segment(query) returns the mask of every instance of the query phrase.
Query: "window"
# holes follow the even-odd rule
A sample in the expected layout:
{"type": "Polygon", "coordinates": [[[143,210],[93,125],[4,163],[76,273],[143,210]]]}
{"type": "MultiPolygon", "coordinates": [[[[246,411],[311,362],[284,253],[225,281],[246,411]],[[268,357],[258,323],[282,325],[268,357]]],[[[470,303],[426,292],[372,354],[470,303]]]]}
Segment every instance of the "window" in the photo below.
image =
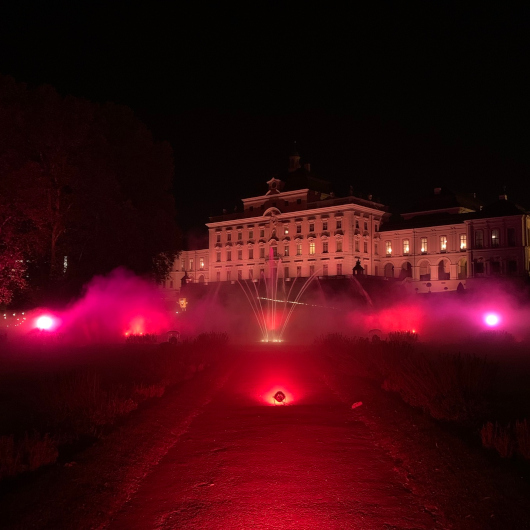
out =
{"type": "Polygon", "coordinates": [[[302,270],[301,266],[297,266],[296,269],[296,273],[297,277],[301,277],[302,271],[302,270]]]}
{"type": "Polygon", "coordinates": [[[323,242],[323,253],[328,253],[328,242],[326,241],[327,242],[323,242]]]}
{"type": "Polygon", "coordinates": [[[483,232],[482,230],[479,230],[475,231],[475,248],[479,249],[482,248],[483,248],[483,232]]]}
{"type": "Polygon", "coordinates": [[[323,231],[327,231],[328,229],[328,223],[327,221],[323,221],[323,231]]]}
{"type": "Polygon", "coordinates": [[[310,223],[309,226],[309,232],[314,232],[314,223],[310,223]]]}
{"type": "Polygon", "coordinates": [[[227,235],[227,241],[231,241],[231,237],[232,235],[233,234],[229,233],[227,235]]]}
{"type": "Polygon", "coordinates": [[[254,209],[254,206],[250,206],[249,209],[251,211],[255,210],[254,209]]]}
{"type": "Polygon", "coordinates": [[[379,269],[378,265],[375,265],[374,270],[375,277],[376,276],[380,275],[379,274],[379,269]]]}
{"type": "Polygon", "coordinates": [[[216,261],[219,262],[221,261],[221,252],[216,252],[216,261]]]}
{"type": "Polygon", "coordinates": [[[360,229],[359,222],[357,219],[355,222],[355,227],[356,229],[360,229]]]}
{"type": "Polygon", "coordinates": [[[216,237],[216,242],[219,243],[220,243],[221,239],[221,235],[219,234],[217,234],[216,237]]]}
{"type": "Polygon", "coordinates": [[[450,278],[450,274],[447,270],[447,265],[445,261],[441,260],[438,264],[438,280],[449,280],[450,278]]]}
{"type": "Polygon", "coordinates": [[[386,248],[386,253],[387,255],[391,255],[392,251],[392,246],[391,241],[387,241],[385,242],[386,248]]]}
{"type": "Polygon", "coordinates": [[[253,249],[249,249],[248,254],[249,259],[253,259],[253,249]]]}
{"type": "Polygon", "coordinates": [[[242,240],[242,232],[238,232],[237,237],[238,240],[242,240]]]}
{"type": "Polygon", "coordinates": [[[289,255],[289,247],[290,246],[286,245],[284,247],[284,257],[288,257],[289,255]]]}
{"type": "Polygon", "coordinates": [[[445,236],[440,236],[440,248],[441,252],[446,252],[447,248],[447,237],[445,236]]]}
{"type": "Polygon", "coordinates": [[[314,242],[310,242],[309,247],[309,253],[310,255],[314,255],[315,253],[315,244],[314,242]]]}
{"type": "Polygon", "coordinates": [[[491,233],[491,241],[492,247],[499,247],[500,240],[499,237],[499,230],[497,229],[493,229],[491,233]]]}
{"type": "Polygon", "coordinates": [[[338,263],[336,267],[337,267],[337,271],[336,272],[337,276],[341,276],[342,274],[342,263],[338,263]]]}
{"type": "Polygon", "coordinates": [[[378,243],[374,243],[374,254],[378,255],[378,243]]]}
{"type": "Polygon", "coordinates": [[[301,256],[302,254],[302,244],[297,244],[296,249],[296,254],[297,256],[301,256]]]}
{"type": "Polygon", "coordinates": [[[284,205],[287,206],[289,205],[289,201],[284,201],[284,205]]]}
{"type": "Polygon", "coordinates": [[[275,245],[273,248],[272,246],[273,253],[273,257],[275,257],[275,259],[278,255],[277,248],[275,245]]]}
{"type": "Polygon", "coordinates": [[[420,240],[421,253],[425,255],[428,251],[428,245],[427,241],[428,241],[427,237],[422,237],[420,240]]]}
{"type": "Polygon", "coordinates": [[[299,223],[296,227],[296,232],[297,234],[301,234],[302,230],[302,228],[300,224],[299,223]]]}
{"type": "Polygon", "coordinates": [[[284,278],[289,278],[289,267],[287,266],[285,267],[284,268],[284,278]]]}
{"type": "Polygon", "coordinates": [[[336,222],[336,229],[342,229],[342,220],[340,219],[339,218],[336,222]]]}
{"type": "Polygon", "coordinates": [[[467,237],[465,234],[461,234],[460,237],[460,250],[466,250],[467,246],[467,237]]]}
{"type": "Polygon", "coordinates": [[[173,280],[171,280],[170,283],[170,288],[173,289],[173,280]]]}
{"type": "Polygon", "coordinates": [[[309,272],[310,276],[313,276],[315,272],[315,265],[313,264],[312,263],[309,267],[309,272]]]}
{"type": "Polygon", "coordinates": [[[376,225],[378,224],[374,225],[374,228],[375,232],[378,232],[378,225],[376,225]]]}
{"type": "Polygon", "coordinates": [[[226,276],[227,281],[231,281],[231,271],[227,271],[226,276]]]}
{"type": "Polygon", "coordinates": [[[200,269],[204,269],[204,258],[199,258],[199,265],[200,269]]]}
{"type": "Polygon", "coordinates": [[[368,224],[365,220],[364,225],[364,231],[368,231],[368,224]]]}
{"type": "Polygon", "coordinates": [[[221,281],[221,273],[222,272],[218,271],[216,273],[216,281],[219,282],[221,281]]]}
{"type": "Polygon", "coordinates": [[[289,228],[290,227],[286,226],[284,228],[284,235],[288,235],[289,233],[289,228]]]}
{"type": "Polygon", "coordinates": [[[242,269],[238,269],[237,273],[238,281],[241,281],[243,278],[242,272],[243,273],[242,269]]]}
{"type": "Polygon", "coordinates": [[[248,273],[248,277],[251,281],[253,278],[253,269],[249,269],[248,273]]]}
{"type": "Polygon", "coordinates": [[[355,251],[358,252],[359,252],[359,242],[357,239],[355,242],[355,251]]]}
{"type": "Polygon", "coordinates": [[[484,262],[480,261],[476,261],[478,262],[475,262],[475,274],[483,274],[484,272],[484,262]]]}
{"type": "Polygon", "coordinates": [[[231,252],[229,249],[227,252],[227,261],[231,261],[231,252]]]}
{"type": "Polygon", "coordinates": [[[185,271],[185,261],[183,258],[181,261],[181,270],[184,271],[185,271]]]}
{"type": "Polygon", "coordinates": [[[263,248],[260,248],[260,257],[261,259],[265,258],[265,248],[261,247],[263,248]]]}
{"type": "Polygon", "coordinates": [[[265,234],[265,233],[264,229],[260,229],[260,237],[263,238],[265,234]]]}
{"type": "Polygon", "coordinates": [[[501,265],[500,261],[494,260],[492,260],[491,263],[491,273],[494,274],[499,274],[501,271],[501,265]]]}
{"type": "Polygon", "coordinates": [[[297,198],[297,204],[301,204],[302,202],[303,201],[299,198],[298,200],[297,198]]]}
{"type": "Polygon", "coordinates": [[[265,278],[265,271],[262,267],[260,270],[260,278],[263,279],[265,278]]]}
{"type": "Polygon", "coordinates": [[[517,261],[513,260],[509,260],[508,263],[508,273],[511,274],[516,274],[517,272],[517,261]]]}
{"type": "Polygon", "coordinates": [[[409,254],[410,250],[410,240],[408,239],[404,239],[403,242],[403,253],[404,255],[409,254]]]}
{"type": "Polygon", "coordinates": [[[423,261],[419,263],[420,275],[420,281],[429,281],[431,278],[431,269],[430,265],[427,261],[423,261]]]}
{"type": "Polygon", "coordinates": [[[338,252],[342,252],[342,241],[340,240],[339,239],[336,243],[336,251],[338,252]]]}
{"type": "Polygon", "coordinates": [[[194,269],[194,260],[195,259],[191,258],[189,260],[189,268],[192,272],[194,269]]]}
{"type": "Polygon", "coordinates": [[[363,245],[364,254],[365,253],[369,252],[368,251],[368,242],[365,241],[363,245]]]}
{"type": "Polygon", "coordinates": [[[323,266],[323,270],[322,272],[323,276],[328,276],[328,264],[324,264],[323,266]]]}
{"type": "Polygon", "coordinates": [[[253,237],[253,230],[250,230],[249,233],[249,239],[253,239],[254,235],[253,237]]]}
{"type": "Polygon", "coordinates": [[[243,254],[242,250],[238,250],[238,260],[242,260],[243,258],[243,254]]]}
{"type": "Polygon", "coordinates": [[[515,228],[508,228],[507,231],[508,246],[512,247],[516,245],[515,228]]]}

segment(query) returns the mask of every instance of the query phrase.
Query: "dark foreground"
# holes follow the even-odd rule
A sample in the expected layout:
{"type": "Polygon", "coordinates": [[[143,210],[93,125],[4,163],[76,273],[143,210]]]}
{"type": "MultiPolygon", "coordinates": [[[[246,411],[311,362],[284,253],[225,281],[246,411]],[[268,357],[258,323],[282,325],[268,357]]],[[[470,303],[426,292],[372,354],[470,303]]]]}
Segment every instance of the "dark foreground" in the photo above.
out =
{"type": "Polygon", "coordinates": [[[459,438],[355,374],[336,369],[308,351],[272,346],[235,350],[223,366],[208,370],[133,415],[125,424],[67,466],[57,466],[4,494],[0,504],[3,528],[117,529],[372,529],[399,530],[446,528],[468,529],[507,528],[530,528],[529,488],[518,474],[482,451],[463,442],[459,438]],[[282,389],[288,397],[286,406],[273,406],[272,395],[282,389]],[[362,405],[352,410],[352,402],[363,401],[362,405]]]}

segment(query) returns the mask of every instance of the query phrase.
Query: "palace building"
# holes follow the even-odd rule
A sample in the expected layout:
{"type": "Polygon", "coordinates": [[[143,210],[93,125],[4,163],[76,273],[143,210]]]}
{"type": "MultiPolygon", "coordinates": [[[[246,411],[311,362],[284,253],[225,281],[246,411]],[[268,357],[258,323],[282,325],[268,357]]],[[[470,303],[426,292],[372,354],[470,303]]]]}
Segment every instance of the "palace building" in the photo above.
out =
{"type": "Polygon", "coordinates": [[[318,276],[322,279],[346,278],[354,274],[375,279],[401,281],[406,288],[418,293],[452,291],[472,286],[473,282],[490,277],[529,277],[530,217],[527,212],[501,195],[496,203],[484,206],[473,195],[460,195],[443,188],[436,188],[432,195],[419,201],[411,211],[396,215],[389,214],[386,206],[373,200],[372,196],[362,198],[352,195],[335,197],[329,183],[313,176],[309,164],[300,165],[300,156],[296,153],[290,156],[288,172],[276,178],[270,178],[264,195],[243,199],[241,211],[209,218],[208,229],[208,248],[183,251],[163,287],[177,296],[182,283],[236,282],[242,280],[257,280],[265,275],[272,259],[280,278],[289,281],[296,277],[318,276]]]}

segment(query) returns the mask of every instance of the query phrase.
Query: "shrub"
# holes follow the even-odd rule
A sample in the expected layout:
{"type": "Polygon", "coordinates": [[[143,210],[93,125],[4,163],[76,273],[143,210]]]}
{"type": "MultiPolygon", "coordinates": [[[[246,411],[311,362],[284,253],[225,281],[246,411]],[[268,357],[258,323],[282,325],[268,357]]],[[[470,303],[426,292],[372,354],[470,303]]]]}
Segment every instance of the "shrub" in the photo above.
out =
{"type": "Polygon", "coordinates": [[[12,477],[23,472],[35,470],[42,466],[55,462],[58,456],[57,443],[47,433],[43,436],[36,432],[31,437],[26,433],[24,437],[17,441],[13,435],[7,436],[0,436],[0,480],[7,477],[12,477]]]}
{"type": "Polygon", "coordinates": [[[527,420],[525,419],[522,421],[516,421],[516,432],[517,446],[518,452],[522,455],[525,460],[530,460],[530,426],[527,420]]]}
{"type": "Polygon", "coordinates": [[[484,330],[477,335],[476,341],[483,343],[510,344],[515,343],[515,337],[511,334],[503,330],[484,330]]]}
{"type": "Polygon", "coordinates": [[[492,422],[487,422],[481,429],[482,446],[488,449],[495,449],[502,458],[509,458],[513,455],[514,447],[514,443],[513,434],[509,423],[505,428],[496,422],[494,426],[492,422]]]}
{"type": "Polygon", "coordinates": [[[133,389],[133,396],[136,401],[142,401],[146,399],[157,397],[157,398],[162,397],[165,391],[166,385],[166,381],[162,381],[162,382],[154,384],[148,385],[135,385],[133,389]]]}
{"type": "Polygon", "coordinates": [[[397,331],[388,333],[387,341],[391,344],[396,343],[400,343],[415,344],[418,340],[418,334],[411,331],[397,331]]]}
{"type": "Polygon", "coordinates": [[[125,340],[126,344],[157,344],[157,334],[151,334],[145,333],[147,334],[131,334],[127,336],[125,340]]]}

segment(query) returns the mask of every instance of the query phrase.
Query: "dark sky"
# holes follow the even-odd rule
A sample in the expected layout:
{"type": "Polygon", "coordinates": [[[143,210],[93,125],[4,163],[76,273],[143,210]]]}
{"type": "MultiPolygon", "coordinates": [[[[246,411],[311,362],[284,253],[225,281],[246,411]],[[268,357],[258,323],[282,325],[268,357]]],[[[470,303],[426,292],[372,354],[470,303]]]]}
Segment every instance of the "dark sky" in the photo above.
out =
{"type": "Polygon", "coordinates": [[[317,175],[335,183],[337,194],[352,185],[356,193],[370,193],[397,207],[409,198],[445,185],[461,191],[475,191],[487,199],[498,196],[504,185],[509,196],[530,207],[529,60],[530,8],[516,8],[490,2],[473,5],[461,2],[353,2],[333,7],[284,7],[278,3],[250,2],[243,7],[226,2],[214,6],[199,2],[148,3],[135,7],[128,3],[21,3],[0,7],[0,71],[32,85],[50,83],[59,91],[101,102],[109,100],[131,106],[159,139],[170,140],[175,154],[175,194],[183,227],[204,223],[210,214],[233,208],[241,198],[265,192],[264,181],[285,168],[294,139],[303,158],[317,175]]]}

